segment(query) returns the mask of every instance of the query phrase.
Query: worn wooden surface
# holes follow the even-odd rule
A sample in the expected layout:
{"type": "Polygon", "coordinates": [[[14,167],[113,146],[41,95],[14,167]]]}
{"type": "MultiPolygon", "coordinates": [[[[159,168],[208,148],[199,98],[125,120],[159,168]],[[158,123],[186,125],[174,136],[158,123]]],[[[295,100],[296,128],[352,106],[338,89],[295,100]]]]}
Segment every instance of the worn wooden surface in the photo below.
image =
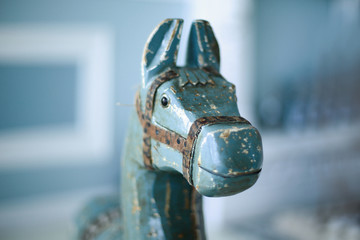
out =
{"type": "Polygon", "coordinates": [[[235,87],[219,74],[220,58],[218,43],[208,22],[201,20],[193,21],[188,44],[187,63],[185,67],[176,67],[176,62],[183,22],[181,19],[166,19],[154,30],[146,44],[142,62],[142,73],[143,79],[138,95],[139,112],[134,109],[131,119],[122,158],[121,173],[121,196],[106,198],[91,202],[77,218],[79,229],[79,238],[88,239],[205,239],[201,194],[212,197],[233,195],[251,187],[258,179],[262,166],[262,144],[259,132],[248,122],[240,116],[236,102],[235,87]],[[170,70],[175,73],[172,76],[154,87],[154,82],[163,74],[170,70]],[[187,138],[191,138],[190,158],[185,158],[187,138]],[[148,122],[139,121],[142,115],[148,122]],[[152,98],[146,98],[152,90],[152,98]],[[155,138],[161,132],[163,136],[155,138]],[[144,152],[144,141],[147,148],[144,152]],[[184,172],[184,161],[187,167],[184,172]]]}

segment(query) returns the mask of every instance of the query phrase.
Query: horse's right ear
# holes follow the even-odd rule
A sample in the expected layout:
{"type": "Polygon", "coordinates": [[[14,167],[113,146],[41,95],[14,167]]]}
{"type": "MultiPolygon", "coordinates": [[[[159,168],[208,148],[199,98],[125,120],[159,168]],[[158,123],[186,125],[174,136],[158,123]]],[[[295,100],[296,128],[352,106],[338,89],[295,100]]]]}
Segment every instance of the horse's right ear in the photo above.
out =
{"type": "Polygon", "coordinates": [[[143,56],[142,65],[143,85],[146,86],[152,77],[166,70],[166,68],[173,67],[176,65],[177,56],[180,40],[183,21],[182,19],[166,19],[156,27],[150,36],[145,46],[143,56]]]}
{"type": "Polygon", "coordinates": [[[187,66],[197,68],[210,67],[219,72],[220,64],[220,55],[219,46],[209,22],[202,20],[197,20],[192,23],[190,33],[187,52],[187,66]]]}

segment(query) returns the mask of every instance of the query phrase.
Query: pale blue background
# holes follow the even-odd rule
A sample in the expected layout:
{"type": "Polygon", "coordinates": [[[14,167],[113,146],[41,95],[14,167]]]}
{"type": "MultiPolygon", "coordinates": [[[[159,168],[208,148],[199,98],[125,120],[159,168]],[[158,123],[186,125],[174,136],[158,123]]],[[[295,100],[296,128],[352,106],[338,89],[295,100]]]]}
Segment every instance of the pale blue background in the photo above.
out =
{"type": "MultiPolygon", "coordinates": [[[[107,185],[113,186],[114,191],[118,186],[118,173],[120,154],[129,113],[129,108],[115,106],[116,102],[132,104],[136,85],[140,82],[140,63],[143,46],[151,29],[166,17],[182,15],[183,4],[179,3],[167,3],[160,1],[151,2],[143,1],[47,1],[36,0],[32,1],[5,1],[0,1],[0,24],[85,24],[97,24],[107,26],[115,31],[114,74],[113,84],[114,104],[113,110],[115,115],[113,130],[115,133],[113,158],[103,164],[77,167],[65,167],[45,169],[16,170],[6,171],[0,169],[0,202],[14,199],[47,194],[55,192],[107,185]]],[[[32,125],[31,121],[38,125],[43,120],[46,125],[57,121],[68,122],[72,120],[73,116],[74,86],[72,80],[76,70],[71,68],[74,66],[55,66],[51,68],[44,66],[36,66],[28,69],[19,69],[18,77],[28,78],[36,71],[43,71],[38,74],[44,78],[48,75],[56,75],[54,79],[55,85],[53,87],[59,91],[71,91],[60,102],[56,100],[60,111],[56,111],[57,115],[52,115],[54,119],[45,119],[40,117],[36,111],[30,112],[27,118],[29,122],[17,123],[32,125]],[[58,80],[67,74],[68,78],[60,83],[58,80]]],[[[35,90],[41,92],[48,87],[43,85],[40,78],[33,86],[22,85],[17,88],[17,97],[23,92],[35,90]]],[[[54,111],[50,101],[41,102],[43,95],[38,95],[39,99],[34,99],[28,104],[41,104],[36,106],[43,111],[54,111]]],[[[11,74],[15,77],[10,71],[16,71],[1,65],[0,74],[1,79],[6,78],[11,74]]],[[[9,115],[2,121],[10,127],[10,122],[15,125],[9,115]]],[[[15,86],[7,80],[4,84],[6,88],[12,90],[15,86]]],[[[1,107],[8,106],[8,102],[2,101],[1,107]]],[[[22,107],[28,107],[28,105],[20,105],[18,111],[22,107]]],[[[5,96],[5,100],[10,100],[10,96],[5,96]]]]}
{"type": "MultiPolygon", "coordinates": [[[[224,200],[227,232],[233,231],[237,234],[252,234],[247,239],[308,239],[304,237],[292,238],[275,228],[281,219],[287,222],[294,222],[293,226],[285,225],[286,230],[300,228],[300,232],[312,232],[301,224],[307,220],[316,221],[312,225],[317,227],[316,214],[326,206],[330,209],[348,212],[341,228],[346,230],[360,213],[352,208],[360,202],[359,182],[360,144],[359,134],[360,104],[360,7],[358,0],[256,0],[248,21],[248,26],[253,32],[253,45],[248,57],[252,61],[253,89],[255,116],[254,122],[264,136],[264,168],[258,183],[249,191],[224,200]],[[297,218],[304,208],[308,211],[303,220],[297,218]],[[314,138],[319,144],[309,145],[314,138]],[[281,213],[294,213],[288,218],[281,213]]],[[[0,0],[0,24],[42,24],[72,26],[102,26],[114,32],[113,87],[112,110],[114,114],[112,130],[114,134],[112,141],[114,151],[109,159],[95,163],[67,164],[51,167],[35,167],[10,169],[0,168],[0,208],[28,206],[30,202],[52,203],[57,194],[71,196],[95,189],[105,189],[111,192],[117,192],[119,187],[119,173],[121,150],[131,107],[118,107],[115,103],[132,104],[136,88],[140,81],[140,63],[144,44],[153,28],[164,19],[170,17],[188,18],[192,1],[132,0],[67,0],[59,1],[37,0],[0,0]]],[[[37,125],[72,124],[75,115],[76,64],[16,65],[0,62],[0,133],[37,125]],[[17,79],[32,78],[31,84],[24,81],[21,85],[17,79]],[[17,116],[12,112],[22,112],[17,116]],[[50,77],[52,81],[44,81],[50,77]]],[[[0,239],[24,239],[17,227],[31,225],[15,218],[8,222],[0,222],[0,239]]],[[[330,229],[331,234],[323,236],[335,239],[340,231],[329,222],[322,223],[323,230],[330,229]]],[[[61,215],[61,205],[49,209],[49,219],[55,220],[61,215]],[[50,209],[59,209],[52,214],[50,209]]],[[[240,83],[242,79],[231,79],[240,83]]],[[[58,239],[53,234],[51,239],[58,239]]],[[[234,52],[234,59],[238,53],[234,52]]]]}

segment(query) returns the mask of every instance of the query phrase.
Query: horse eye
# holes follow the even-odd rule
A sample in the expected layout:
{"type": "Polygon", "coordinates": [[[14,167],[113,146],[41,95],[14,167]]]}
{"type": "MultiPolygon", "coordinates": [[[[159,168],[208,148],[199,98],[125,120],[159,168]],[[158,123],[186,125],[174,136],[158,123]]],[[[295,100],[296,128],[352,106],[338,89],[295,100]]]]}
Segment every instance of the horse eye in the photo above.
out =
{"type": "Polygon", "coordinates": [[[161,103],[163,107],[168,107],[169,103],[169,99],[165,96],[164,95],[161,99],[161,103]]]}

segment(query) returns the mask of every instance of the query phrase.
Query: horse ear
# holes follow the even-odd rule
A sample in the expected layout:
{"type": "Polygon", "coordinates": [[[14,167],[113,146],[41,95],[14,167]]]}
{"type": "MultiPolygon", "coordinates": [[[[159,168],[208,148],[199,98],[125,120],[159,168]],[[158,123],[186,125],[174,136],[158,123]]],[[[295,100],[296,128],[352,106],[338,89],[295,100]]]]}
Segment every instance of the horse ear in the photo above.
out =
{"type": "Polygon", "coordinates": [[[166,19],[157,26],[151,34],[145,46],[144,50],[142,63],[143,83],[146,84],[149,82],[152,77],[164,71],[166,68],[175,66],[176,64],[177,56],[180,40],[183,21],[182,19],[166,19]]]}
{"type": "Polygon", "coordinates": [[[218,44],[212,29],[208,21],[202,20],[195,20],[191,26],[190,34],[188,43],[187,56],[187,65],[191,67],[211,67],[218,71],[220,67],[220,53],[218,44]]]}

